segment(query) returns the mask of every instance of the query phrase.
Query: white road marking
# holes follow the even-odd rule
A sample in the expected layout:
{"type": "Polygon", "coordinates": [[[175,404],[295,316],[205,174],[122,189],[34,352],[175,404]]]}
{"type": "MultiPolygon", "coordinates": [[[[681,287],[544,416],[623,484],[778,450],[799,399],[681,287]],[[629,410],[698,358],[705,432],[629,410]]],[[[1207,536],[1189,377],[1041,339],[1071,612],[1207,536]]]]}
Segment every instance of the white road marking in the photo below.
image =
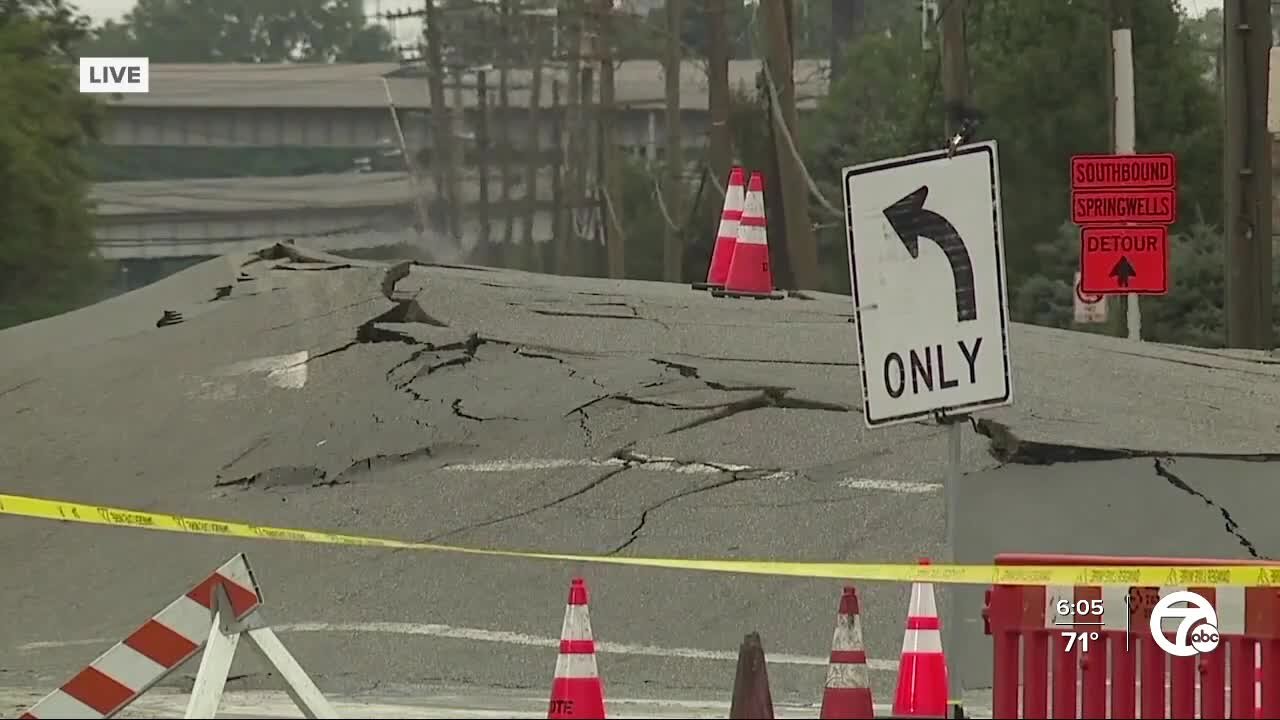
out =
{"type": "MultiPolygon", "coordinates": [[[[427,694],[409,697],[332,696],[330,701],[340,717],[381,718],[546,718],[546,696],[512,696],[500,691],[483,695],[479,692],[427,694]]],[[[606,688],[606,708],[611,718],[724,718],[729,710],[729,703],[722,700],[689,700],[610,697],[606,688]]],[[[258,690],[251,691],[229,690],[223,695],[218,714],[219,718],[262,717],[296,718],[302,716],[285,692],[258,690]]],[[[160,688],[149,691],[117,716],[123,718],[161,718],[182,717],[190,695],[167,688],[160,688]]],[[[0,712],[12,709],[11,715],[16,715],[44,695],[44,691],[22,688],[0,688],[0,712]]],[[[779,718],[816,718],[819,710],[816,703],[802,704],[775,702],[775,716],[779,718]]],[[[878,716],[889,716],[892,706],[877,704],[874,708],[878,716]]]]}
{"type": "Polygon", "coordinates": [[[891,480],[859,478],[846,478],[839,481],[837,485],[844,488],[856,490],[871,490],[891,492],[906,494],[926,494],[940,491],[942,487],[941,483],[910,482],[891,480]]]}
{"type": "MultiPolygon", "coordinates": [[[[522,472],[571,468],[621,468],[632,462],[645,470],[704,475],[750,471],[757,468],[747,465],[699,461],[683,461],[673,457],[653,456],[633,453],[634,461],[617,458],[534,458],[520,459],[514,458],[445,465],[444,470],[458,472],[493,473],[522,472]]],[[[943,486],[939,483],[860,478],[845,478],[837,481],[838,486],[846,489],[888,492],[903,494],[928,494],[940,491],[943,486]]],[[[770,473],[764,480],[786,480],[795,477],[795,472],[782,470],[770,473]]]]}
{"type": "Polygon", "coordinates": [[[674,472],[686,474],[712,474],[738,472],[754,469],[747,465],[679,460],[673,457],[649,456],[632,452],[633,460],[614,458],[595,459],[543,458],[495,460],[472,463],[458,463],[445,466],[445,470],[488,473],[513,472],[581,467],[594,468],[616,468],[632,464],[647,470],[674,472]]]}
{"type": "Polygon", "coordinates": [[[309,352],[303,351],[275,356],[264,357],[232,364],[221,370],[219,374],[232,376],[256,373],[266,373],[268,381],[279,387],[289,389],[300,389],[306,386],[308,375],[308,366],[309,352]]]}
{"type": "MultiPolygon", "coordinates": [[[[448,639],[498,643],[531,647],[559,648],[561,639],[509,631],[459,627],[441,624],[427,624],[396,622],[366,622],[344,623],[308,622],[279,624],[273,627],[280,633],[363,633],[434,637],[448,639]]],[[[737,651],[709,650],[690,648],[674,648],[615,642],[596,642],[597,653],[606,654],[663,657],[677,657],[694,660],[737,662],[737,651]]],[[[29,651],[91,645],[114,644],[118,639],[96,639],[92,640],[49,641],[25,643],[17,648],[21,651],[29,651]]],[[[781,653],[766,653],[767,662],[774,664],[812,666],[826,666],[829,658],[781,653]]],[[[869,670],[888,672],[897,671],[897,660],[867,659],[869,670]]]]}
{"type": "Polygon", "coordinates": [[[585,459],[553,459],[499,460],[470,463],[458,463],[444,466],[443,470],[484,473],[513,472],[525,472],[535,470],[560,469],[574,467],[620,467],[625,465],[624,461],[610,458],[605,460],[585,459]]]}

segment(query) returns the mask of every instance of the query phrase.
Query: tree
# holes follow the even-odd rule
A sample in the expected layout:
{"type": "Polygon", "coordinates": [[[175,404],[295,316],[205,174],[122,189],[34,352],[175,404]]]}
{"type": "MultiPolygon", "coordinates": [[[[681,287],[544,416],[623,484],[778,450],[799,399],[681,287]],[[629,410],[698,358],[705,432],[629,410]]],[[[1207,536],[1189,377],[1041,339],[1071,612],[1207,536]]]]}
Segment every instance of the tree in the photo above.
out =
{"type": "MultiPolygon", "coordinates": [[[[977,139],[995,138],[999,143],[1007,261],[1015,319],[1059,324],[1070,317],[1071,260],[1051,259],[1069,208],[1069,157],[1082,152],[1110,152],[1109,3],[1104,0],[1019,0],[1015,2],[972,2],[967,20],[974,103],[982,116],[977,139]],[[1066,298],[1065,315],[1044,304],[1055,291],[1066,298]]],[[[834,207],[842,206],[837,185],[840,166],[942,147],[939,64],[936,49],[922,50],[917,25],[900,16],[888,18],[890,34],[866,33],[848,50],[845,75],[834,85],[802,137],[811,174],[825,184],[824,193],[834,207]]],[[[1221,126],[1214,86],[1197,51],[1204,41],[1171,0],[1134,0],[1133,21],[1137,103],[1137,135],[1139,152],[1173,152],[1179,157],[1180,231],[1187,232],[1196,221],[1218,222],[1221,216],[1221,126]]],[[[845,243],[840,225],[823,235],[825,249],[837,261],[845,243]]]]}
{"type": "MultiPolygon", "coordinates": [[[[1069,184],[1067,169],[1072,154],[1110,151],[1109,115],[1108,3],[1101,0],[1065,3],[1060,0],[1021,0],[1016,3],[974,3],[974,16],[970,19],[975,103],[983,115],[982,134],[1000,141],[1008,262],[1012,286],[1038,271],[1034,249],[1038,238],[1049,237],[1068,216],[1069,184]]],[[[1138,151],[1143,152],[1174,152],[1179,157],[1180,215],[1188,223],[1197,219],[1221,217],[1220,122],[1213,92],[1197,64],[1195,39],[1183,25],[1173,0],[1134,0],[1133,13],[1138,151]]]]}
{"type": "Polygon", "coordinates": [[[153,62],[369,62],[396,59],[391,36],[383,26],[367,24],[361,0],[255,0],[251,4],[238,0],[139,0],[121,23],[109,22],[99,28],[83,50],[87,54],[129,54],[147,56],[153,62]]]}
{"type": "MultiPolygon", "coordinates": [[[[841,208],[845,204],[839,182],[841,167],[915,152],[941,146],[943,115],[941,99],[937,91],[937,50],[924,51],[917,34],[905,33],[867,34],[847,48],[845,64],[854,70],[841,75],[808,123],[801,140],[809,172],[833,208],[841,208]]],[[[828,289],[849,291],[846,237],[842,220],[828,216],[816,202],[813,206],[820,215],[818,238],[821,265],[827,269],[828,289]]]]}
{"type": "Polygon", "coordinates": [[[87,199],[88,184],[82,154],[83,147],[96,135],[97,112],[91,96],[79,94],[71,49],[87,29],[88,21],[61,0],[0,0],[0,108],[0,214],[0,328],[69,310],[96,297],[103,270],[95,255],[91,213],[87,199]]]}

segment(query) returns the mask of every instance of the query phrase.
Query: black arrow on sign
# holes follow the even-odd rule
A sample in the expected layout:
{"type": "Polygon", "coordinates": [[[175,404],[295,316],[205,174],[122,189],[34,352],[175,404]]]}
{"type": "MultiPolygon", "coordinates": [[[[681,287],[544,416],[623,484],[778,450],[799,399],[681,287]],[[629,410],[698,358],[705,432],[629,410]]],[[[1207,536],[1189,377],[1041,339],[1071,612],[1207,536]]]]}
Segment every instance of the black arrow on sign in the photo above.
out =
{"type": "Polygon", "coordinates": [[[1130,279],[1138,274],[1126,256],[1122,256],[1117,262],[1109,274],[1109,276],[1117,279],[1119,287],[1124,288],[1128,287],[1130,279]]]}
{"type": "Polygon", "coordinates": [[[969,254],[963,240],[953,225],[945,218],[937,213],[923,208],[929,191],[928,186],[922,186],[894,203],[883,211],[885,216],[913,259],[919,257],[919,237],[925,237],[932,241],[945,253],[950,265],[954,280],[957,318],[959,322],[976,320],[977,316],[973,268],[969,254]]]}

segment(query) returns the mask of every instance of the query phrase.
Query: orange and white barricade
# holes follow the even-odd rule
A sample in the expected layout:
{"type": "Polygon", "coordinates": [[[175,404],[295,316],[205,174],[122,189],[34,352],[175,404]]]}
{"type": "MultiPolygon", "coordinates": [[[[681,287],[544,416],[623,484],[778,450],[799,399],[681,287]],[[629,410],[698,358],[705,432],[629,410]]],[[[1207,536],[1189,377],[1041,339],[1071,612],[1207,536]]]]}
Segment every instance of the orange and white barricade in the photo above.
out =
{"type": "Polygon", "coordinates": [[[191,658],[204,650],[185,716],[189,718],[215,718],[238,642],[244,635],[286,683],[287,689],[298,708],[311,718],[337,718],[335,711],[262,617],[262,596],[246,557],[239,553],[192,589],[164,608],[62,685],[22,714],[22,718],[92,719],[113,717],[191,658]]]}

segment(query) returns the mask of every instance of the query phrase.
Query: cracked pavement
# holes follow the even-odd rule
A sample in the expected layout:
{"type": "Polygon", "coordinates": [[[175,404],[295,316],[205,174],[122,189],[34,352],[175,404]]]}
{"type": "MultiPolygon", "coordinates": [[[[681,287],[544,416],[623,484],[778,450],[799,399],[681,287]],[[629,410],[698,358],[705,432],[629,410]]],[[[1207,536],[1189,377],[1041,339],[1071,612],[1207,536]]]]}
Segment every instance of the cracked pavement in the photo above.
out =
{"type": "MultiPolygon", "coordinates": [[[[652,556],[901,562],[943,557],[945,435],[930,422],[871,431],[864,427],[848,298],[817,293],[776,303],[719,300],[681,285],[547,276],[495,269],[363,262],[278,245],[252,257],[213,260],[135,292],[64,316],[0,332],[0,473],[5,491],[264,523],[510,549],[652,556]],[[262,358],[283,358],[270,372],[228,371],[262,358]],[[155,328],[162,310],[182,312],[183,324],[155,328]]],[[[588,577],[596,638],[632,646],[734,651],[745,632],[760,630],[769,651],[822,658],[828,651],[840,585],[828,581],[701,574],[385,550],[257,543],[46,523],[0,516],[0,542],[10,549],[3,600],[16,611],[0,629],[0,685],[49,686],[91,658],[101,646],[53,644],[120,636],[234,551],[248,552],[275,620],[346,627],[284,637],[323,688],[345,693],[409,684],[546,690],[555,650],[500,638],[557,635],[570,576],[588,577]],[[476,643],[463,634],[365,633],[359,623],[480,629],[501,639],[476,643]]],[[[982,563],[998,552],[1060,552],[1248,558],[1280,556],[1280,534],[1270,519],[1280,447],[1280,360],[1266,355],[1149,345],[1028,326],[1014,326],[1015,407],[981,414],[965,434],[956,559],[982,563]]],[[[649,651],[600,659],[610,692],[728,696],[734,664],[649,651]]],[[[869,657],[897,660],[908,588],[860,584],[869,657]]],[[[986,677],[990,647],[978,621],[981,587],[943,597],[944,622],[962,626],[964,646],[952,649],[972,687],[986,677]]],[[[774,697],[812,703],[822,688],[821,665],[771,664],[774,697]]],[[[888,700],[894,675],[883,667],[871,673],[877,700],[888,700]]]]}

